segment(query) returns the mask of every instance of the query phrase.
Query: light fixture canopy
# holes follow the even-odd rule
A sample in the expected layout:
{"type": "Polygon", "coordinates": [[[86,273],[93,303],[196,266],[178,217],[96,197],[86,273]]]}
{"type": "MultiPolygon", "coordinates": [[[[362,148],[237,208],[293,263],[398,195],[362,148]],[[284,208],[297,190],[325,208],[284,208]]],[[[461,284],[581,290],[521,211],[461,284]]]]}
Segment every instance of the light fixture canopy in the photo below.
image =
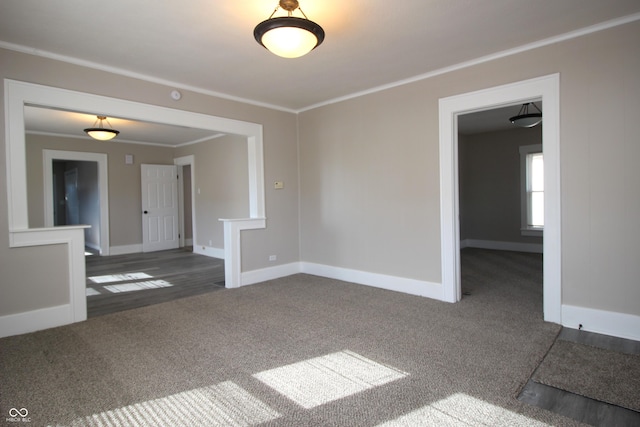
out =
{"type": "Polygon", "coordinates": [[[94,139],[101,141],[105,141],[110,140],[116,137],[120,132],[112,128],[103,128],[103,121],[107,121],[107,124],[111,125],[105,116],[101,116],[99,115],[94,123],[93,127],[84,129],[84,132],[94,139]],[[98,127],[95,126],[98,122],[98,127]]]}
{"type": "Polygon", "coordinates": [[[298,0],[279,0],[279,4],[268,19],[258,24],[254,30],[254,37],[258,43],[276,55],[286,58],[295,58],[300,57],[310,52],[322,43],[325,37],[325,33],[321,26],[314,22],[308,19],[300,7],[298,0]],[[287,17],[273,17],[279,7],[287,11],[287,17]],[[304,18],[295,17],[291,15],[297,9],[300,11],[304,18]]]}
{"type": "Polygon", "coordinates": [[[517,115],[509,118],[509,121],[514,124],[521,127],[530,128],[535,126],[542,122],[542,112],[532,101],[531,103],[524,103],[521,107],[517,115]],[[538,111],[536,112],[529,113],[529,105],[534,105],[532,106],[538,111]]]}

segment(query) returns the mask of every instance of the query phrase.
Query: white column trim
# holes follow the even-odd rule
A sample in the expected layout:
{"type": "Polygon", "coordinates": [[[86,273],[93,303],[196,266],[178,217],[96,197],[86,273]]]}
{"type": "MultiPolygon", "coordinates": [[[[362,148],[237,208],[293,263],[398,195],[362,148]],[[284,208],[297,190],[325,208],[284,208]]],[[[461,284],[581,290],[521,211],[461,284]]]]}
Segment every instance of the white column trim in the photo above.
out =
{"type": "Polygon", "coordinates": [[[243,219],[218,219],[224,223],[224,244],[225,276],[225,288],[236,288],[242,286],[241,253],[241,231],[253,229],[262,229],[266,227],[266,218],[247,218],[243,219]]]}
{"type": "Polygon", "coordinates": [[[35,310],[31,312],[21,313],[0,317],[0,336],[7,336],[31,332],[45,328],[59,326],[69,323],[79,322],[87,319],[86,292],[86,273],[84,255],[84,229],[89,226],[79,225],[14,231],[10,233],[10,247],[24,247],[62,244],[66,246],[68,263],[69,279],[68,283],[70,300],[68,305],[35,310]]]}

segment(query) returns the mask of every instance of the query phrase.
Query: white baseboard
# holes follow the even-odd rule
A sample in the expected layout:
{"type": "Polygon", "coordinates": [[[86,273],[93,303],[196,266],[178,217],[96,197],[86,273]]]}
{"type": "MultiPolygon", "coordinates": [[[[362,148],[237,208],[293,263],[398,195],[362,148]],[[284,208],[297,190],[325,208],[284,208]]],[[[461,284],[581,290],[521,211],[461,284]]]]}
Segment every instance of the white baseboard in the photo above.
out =
{"type": "Polygon", "coordinates": [[[10,336],[28,333],[69,324],[73,323],[73,311],[71,305],[65,305],[35,310],[15,314],[0,316],[0,338],[10,336]]]}
{"type": "Polygon", "coordinates": [[[496,241],[472,239],[465,239],[460,241],[460,248],[462,249],[467,247],[484,249],[499,250],[535,253],[543,253],[543,244],[528,243],[510,242],[496,241]]]}
{"type": "Polygon", "coordinates": [[[141,253],[142,251],[142,244],[136,244],[132,245],[112,246],[110,248],[109,254],[112,255],[120,255],[136,253],[141,253]]]}
{"type": "Polygon", "coordinates": [[[299,273],[309,274],[390,290],[439,300],[443,300],[443,290],[440,284],[417,280],[362,271],[306,262],[300,262],[281,265],[258,270],[242,272],[242,286],[249,285],[299,273]]]}
{"type": "Polygon", "coordinates": [[[249,271],[241,273],[241,286],[250,285],[266,281],[288,276],[295,274],[300,273],[300,263],[296,262],[262,269],[249,271]]]}
{"type": "Polygon", "coordinates": [[[575,306],[566,305],[562,305],[562,325],[568,328],[579,329],[582,324],[582,330],[622,338],[640,341],[640,316],[575,306]]]}
{"type": "Polygon", "coordinates": [[[194,253],[211,257],[220,259],[224,259],[225,257],[224,249],[198,245],[193,247],[193,251],[194,253]]]}
{"type": "Polygon", "coordinates": [[[419,280],[381,274],[343,268],[306,262],[301,262],[301,272],[339,280],[405,293],[420,296],[427,297],[438,300],[444,300],[444,295],[443,286],[440,284],[419,280]]]}
{"type": "MultiPolygon", "coordinates": [[[[112,246],[110,249],[110,255],[120,255],[136,253],[142,253],[143,249],[142,244],[133,244],[135,245],[112,246]]],[[[193,252],[199,254],[211,257],[217,258],[224,259],[224,249],[210,247],[204,246],[193,246],[193,252]]],[[[189,242],[185,242],[186,247],[193,245],[189,242]]]]}

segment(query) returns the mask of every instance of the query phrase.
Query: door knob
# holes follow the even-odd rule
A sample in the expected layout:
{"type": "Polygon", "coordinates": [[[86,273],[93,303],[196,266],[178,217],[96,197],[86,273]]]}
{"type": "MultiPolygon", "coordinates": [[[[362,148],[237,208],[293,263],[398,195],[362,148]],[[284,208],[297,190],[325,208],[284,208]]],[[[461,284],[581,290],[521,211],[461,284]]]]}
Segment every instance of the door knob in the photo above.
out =
{"type": "Polygon", "coordinates": [[[142,213],[147,214],[148,214],[148,210],[147,212],[146,210],[142,213]]]}

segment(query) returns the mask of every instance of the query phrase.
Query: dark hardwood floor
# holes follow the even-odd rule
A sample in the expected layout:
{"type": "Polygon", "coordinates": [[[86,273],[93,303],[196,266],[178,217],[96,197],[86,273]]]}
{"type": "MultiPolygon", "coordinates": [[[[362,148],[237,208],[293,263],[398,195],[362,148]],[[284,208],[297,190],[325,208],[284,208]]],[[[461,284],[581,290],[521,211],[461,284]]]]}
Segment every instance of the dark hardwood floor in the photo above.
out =
{"type": "Polygon", "coordinates": [[[166,251],[100,257],[93,255],[86,256],[87,292],[87,309],[89,318],[106,314],[155,304],[189,296],[202,294],[224,288],[224,260],[209,257],[193,253],[190,247],[166,251]]]}
{"type": "MultiPolygon", "coordinates": [[[[640,413],[629,409],[604,402],[529,380],[518,397],[523,402],[558,413],[586,424],[597,426],[635,427],[640,425],[640,413]]],[[[572,329],[563,328],[557,339],[578,343],[613,351],[629,354],[640,355],[640,342],[594,333],[572,329]]]]}

